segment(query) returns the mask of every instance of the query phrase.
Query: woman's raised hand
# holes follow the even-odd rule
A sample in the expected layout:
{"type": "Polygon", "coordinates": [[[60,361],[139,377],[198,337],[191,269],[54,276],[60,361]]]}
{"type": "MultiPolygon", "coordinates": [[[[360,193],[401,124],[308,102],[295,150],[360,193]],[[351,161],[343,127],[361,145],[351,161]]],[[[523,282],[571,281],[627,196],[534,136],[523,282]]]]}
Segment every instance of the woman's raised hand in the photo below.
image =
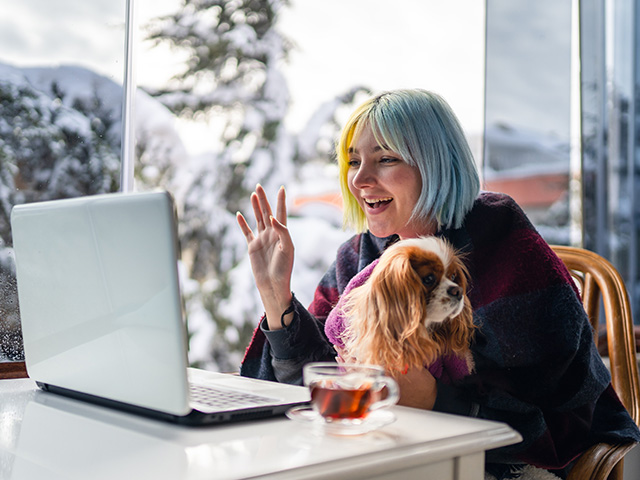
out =
{"type": "MultiPolygon", "coordinates": [[[[238,212],[236,216],[239,225],[246,239],[253,274],[266,312],[268,324],[271,330],[282,328],[280,319],[282,314],[290,305],[292,298],[290,286],[294,260],[294,247],[287,226],[286,197],[284,187],[280,188],[277,195],[276,212],[275,218],[263,187],[258,185],[251,196],[251,203],[256,221],[256,232],[252,231],[243,215],[238,212]]],[[[284,319],[286,326],[291,320],[292,314],[288,314],[284,319]]]]}

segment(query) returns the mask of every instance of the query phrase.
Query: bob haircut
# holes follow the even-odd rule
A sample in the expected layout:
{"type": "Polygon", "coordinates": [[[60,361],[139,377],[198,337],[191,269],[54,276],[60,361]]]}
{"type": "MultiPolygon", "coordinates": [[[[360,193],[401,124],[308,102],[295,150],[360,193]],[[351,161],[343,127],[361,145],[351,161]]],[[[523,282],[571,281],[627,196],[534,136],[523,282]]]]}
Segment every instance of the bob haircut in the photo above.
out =
{"type": "Polygon", "coordinates": [[[339,175],[344,205],[344,226],[354,228],[358,231],[365,231],[367,227],[366,216],[348,187],[349,157],[349,147],[367,125],[371,126],[374,137],[380,146],[399,154],[405,162],[418,168],[422,181],[421,193],[412,213],[412,219],[437,222],[438,228],[459,228],[479,193],[480,183],[476,165],[459,121],[446,101],[436,94],[421,89],[386,91],[370,99],[355,110],[342,130],[336,149],[339,168],[339,175]]]}

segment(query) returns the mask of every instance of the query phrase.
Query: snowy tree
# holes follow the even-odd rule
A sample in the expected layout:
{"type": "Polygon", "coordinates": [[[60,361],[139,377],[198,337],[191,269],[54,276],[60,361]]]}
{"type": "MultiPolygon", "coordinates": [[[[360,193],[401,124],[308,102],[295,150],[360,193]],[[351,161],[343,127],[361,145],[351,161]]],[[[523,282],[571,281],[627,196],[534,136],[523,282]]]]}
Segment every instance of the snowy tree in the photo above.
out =
{"type": "Polygon", "coordinates": [[[165,43],[186,55],[187,63],[164,89],[146,90],[178,115],[189,118],[223,118],[223,128],[219,131],[221,150],[192,159],[188,167],[175,173],[179,176],[179,198],[182,205],[180,235],[188,277],[193,280],[186,286],[188,322],[194,335],[191,345],[203,341],[212,358],[196,360],[224,370],[237,368],[237,353],[243,351],[256,322],[256,309],[260,308],[245,257],[246,246],[235,220],[236,211],[250,212],[249,195],[258,182],[272,193],[281,185],[296,181],[298,167],[313,159],[331,160],[337,125],[335,117],[339,107],[352,101],[361,88],[356,88],[321,105],[297,137],[286,130],[284,120],[289,108],[290,94],[281,69],[293,44],[277,30],[278,12],[289,3],[285,0],[184,0],[177,13],[156,19],[148,27],[148,39],[156,43],[165,43]],[[229,300],[239,293],[245,297],[242,309],[230,308],[239,304],[229,300]]]}
{"type": "Polygon", "coordinates": [[[212,115],[224,119],[225,123],[221,137],[224,153],[214,161],[221,179],[222,194],[229,211],[234,211],[243,205],[247,192],[254,188],[256,180],[263,181],[283,169],[291,157],[290,148],[277,154],[283,146],[278,140],[285,138],[282,122],[288,109],[289,93],[280,70],[281,63],[286,57],[291,44],[276,29],[277,12],[286,2],[282,0],[185,0],[182,8],[173,15],[158,19],[150,28],[149,39],[170,44],[173,48],[188,51],[188,60],[183,71],[174,77],[166,89],[150,92],[180,116],[193,117],[212,115]]]}
{"type": "Polygon", "coordinates": [[[9,217],[12,206],[20,203],[93,194],[116,189],[119,169],[119,151],[104,138],[106,117],[100,116],[100,104],[95,105],[90,109],[85,105],[76,104],[76,109],[70,109],[61,104],[61,97],[51,98],[26,84],[22,85],[0,82],[0,176],[2,183],[0,218],[0,234],[5,244],[11,244],[9,217]]]}
{"type": "MultiPolygon", "coordinates": [[[[198,318],[205,317],[201,324],[213,321],[218,331],[222,332],[234,323],[219,311],[218,302],[229,295],[230,284],[228,275],[246,249],[235,220],[235,211],[246,209],[250,192],[259,181],[268,188],[292,176],[294,151],[291,137],[285,132],[283,121],[289,105],[289,93],[279,67],[291,45],[276,29],[277,12],[286,2],[279,0],[184,0],[183,5],[175,14],[158,19],[151,24],[148,38],[158,43],[163,42],[188,53],[188,60],[183,71],[174,78],[165,89],[149,92],[178,115],[191,118],[215,116],[225,120],[220,135],[222,150],[193,160],[187,172],[178,173],[182,184],[180,198],[182,205],[180,235],[185,260],[189,269],[188,275],[200,283],[190,294],[192,309],[189,316],[190,324],[198,323],[198,318]]],[[[212,345],[213,358],[226,356],[215,352],[228,350],[228,346],[212,345]]],[[[240,335],[239,343],[246,342],[245,335],[240,335]]]]}

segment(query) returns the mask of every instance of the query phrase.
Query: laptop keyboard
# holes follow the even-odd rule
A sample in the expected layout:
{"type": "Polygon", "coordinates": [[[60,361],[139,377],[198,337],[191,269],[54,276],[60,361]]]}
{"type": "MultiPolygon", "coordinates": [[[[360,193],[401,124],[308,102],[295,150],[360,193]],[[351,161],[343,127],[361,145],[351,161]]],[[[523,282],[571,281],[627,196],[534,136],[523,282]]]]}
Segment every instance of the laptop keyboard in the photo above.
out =
{"type": "Polygon", "coordinates": [[[232,410],[256,406],[273,403],[275,399],[245,392],[225,390],[220,389],[203,385],[190,384],[190,397],[191,401],[199,406],[205,406],[213,410],[232,410]]]}

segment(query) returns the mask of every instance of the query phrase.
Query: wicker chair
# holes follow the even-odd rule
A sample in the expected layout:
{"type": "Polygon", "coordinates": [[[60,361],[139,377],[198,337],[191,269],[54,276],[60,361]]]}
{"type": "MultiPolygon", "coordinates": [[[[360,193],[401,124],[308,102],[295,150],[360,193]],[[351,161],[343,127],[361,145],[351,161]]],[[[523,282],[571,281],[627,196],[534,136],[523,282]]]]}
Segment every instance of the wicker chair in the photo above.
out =
{"type": "MultiPolygon", "coordinates": [[[[597,345],[599,324],[600,298],[604,310],[612,384],[636,424],[640,425],[640,381],[637,362],[634,329],[629,300],[623,280],[618,272],[609,261],[590,251],[578,248],[562,246],[551,246],[555,252],[565,264],[580,286],[584,306],[594,330],[594,337],[597,345]]],[[[601,443],[594,446],[582,454],[569,475],[569,480],[622,480],[623,464],[622,460],[625,454],[634,447],[635,443],[611,445],[601,443]]]]}

